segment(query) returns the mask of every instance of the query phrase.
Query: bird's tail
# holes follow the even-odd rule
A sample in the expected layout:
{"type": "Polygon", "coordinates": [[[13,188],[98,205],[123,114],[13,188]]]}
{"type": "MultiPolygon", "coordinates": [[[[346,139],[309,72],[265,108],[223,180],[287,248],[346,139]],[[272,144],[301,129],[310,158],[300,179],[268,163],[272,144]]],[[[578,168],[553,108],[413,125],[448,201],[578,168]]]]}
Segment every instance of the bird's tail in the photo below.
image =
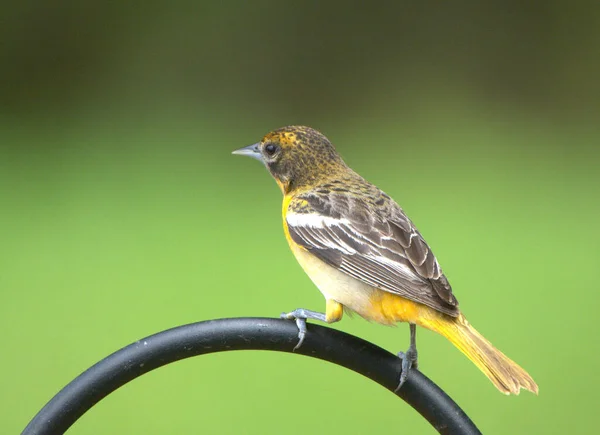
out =
{"type": "Polygon", "coordinates": [[[521,387],[538,395],[538,386],[527,372],[497,349],[468,323],[461,313],[458,318],[452,318],[445,316],[434,321],[438,325],[422,325],[432,329],[444,336],[466,355],[488,378],[503,394],[519,394],[521,387]]]}

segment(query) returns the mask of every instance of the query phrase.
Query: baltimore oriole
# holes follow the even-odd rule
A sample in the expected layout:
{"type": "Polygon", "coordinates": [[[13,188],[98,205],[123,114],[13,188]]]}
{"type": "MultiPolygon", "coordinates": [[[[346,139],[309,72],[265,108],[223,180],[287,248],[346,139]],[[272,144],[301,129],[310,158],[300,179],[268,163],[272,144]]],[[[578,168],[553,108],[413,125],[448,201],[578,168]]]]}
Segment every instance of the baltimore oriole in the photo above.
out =
{"type": "Polygon", "coordinates": [[[269,133],[260,142],[233,152],[253,157],[263,162],[279,186],[284,196],[282,209],[284,233],[292,251],[302,267],[326,299],[326,312],[322,313],[301,309],[282,314],[282,318],[296,320],[299,330],[298,348],[306,335],[306,319],[314,319],[330,323],[340,321],[345,309],[355,312],[366,319],[388,325],[407,321],[410,326],[410,345],[407,351],[398,353],[402,360],[402,372],[398,388],[404,383],[411,367],[417,366],[416,325],[435,331],[448,339],[480,369],[502,393],[517,395],[522,387],[537,394],[539,388],[528,373],[498,350],[471,326],[461,312],[450,285],[430,248],[406,214],[389,196],[348,167],[327,138],[312,128],[300,126],[287,126],[269,133]]]}

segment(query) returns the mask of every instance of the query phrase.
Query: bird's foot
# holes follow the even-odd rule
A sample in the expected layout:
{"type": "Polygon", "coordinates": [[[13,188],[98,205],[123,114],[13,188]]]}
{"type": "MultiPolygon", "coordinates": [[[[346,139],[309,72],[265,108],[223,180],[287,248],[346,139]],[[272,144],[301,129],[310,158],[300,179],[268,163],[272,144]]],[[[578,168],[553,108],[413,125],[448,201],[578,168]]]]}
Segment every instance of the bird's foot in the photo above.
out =
{"type": "Polygon", "coordinates": [[[395,392],[399,391],[407,379],[410,369],[418,367],[418,354],[416,346],[416,327],[414,324],[410,324],[410,345],[406,352],[400,352],[396,355],[402,359],[402,369],[398,386],[395,390],[395,392]]]}
{"type": "Polygon", "coordinates": [[[291,320],[295,320],[298,328],[298,336],[299,340],[293,350],[294,352],[301,347],[305,338],[307,330],[306,321],[308,319],[313,319],[321,321],[326,323],[326,318],[325,314],[309,310],[300,308],[288,313],[282,313],[280,317],[282,319],[291,320]]]}
{"type": "Polygon", "coordinates": [[[418,365],[417,351],[416,348],[409,347],[409,349],[405,352],[398,352],[398,357],[402,359],[402,369],[400,378],[399,383],[395,391],[396,392],[402,387],[408,377],[409,371],[413,368],[417,369],[418,365]]]}

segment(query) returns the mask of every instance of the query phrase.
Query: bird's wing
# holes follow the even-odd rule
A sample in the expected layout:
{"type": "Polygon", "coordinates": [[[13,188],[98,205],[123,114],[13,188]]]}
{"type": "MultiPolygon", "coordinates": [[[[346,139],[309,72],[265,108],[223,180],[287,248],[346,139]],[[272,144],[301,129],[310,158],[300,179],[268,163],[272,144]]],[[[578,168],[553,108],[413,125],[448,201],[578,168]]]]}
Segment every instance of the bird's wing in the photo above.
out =
{"type": "Polygon", "coordinates": [[[458,303],[434,255],[420,234],[400,207],[382,192],[380,200],[369,205],[358,196],[332,192],[303,194],[293,199],[289,205],[285,216],[291,239],[328,264],[363,282],[375,287],[426,305],[452,316],[459,316],[458,303]]]}

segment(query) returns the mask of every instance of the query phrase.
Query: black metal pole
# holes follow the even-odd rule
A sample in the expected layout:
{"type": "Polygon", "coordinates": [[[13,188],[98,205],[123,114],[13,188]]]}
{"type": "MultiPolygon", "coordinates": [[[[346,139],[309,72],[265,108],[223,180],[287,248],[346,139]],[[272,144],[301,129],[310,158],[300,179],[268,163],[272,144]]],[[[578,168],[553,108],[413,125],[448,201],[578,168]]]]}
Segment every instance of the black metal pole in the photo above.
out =
{"type": "MultiPolygon", "coordinates": [[[[158,333],[136,342],[110,355],[87,370],[66,386],[44,406],[23,431],[24,435],[54,435],[63,433],[88,410],[103,398],[128,382],[152,370],[175,361],[198,355],[231,350],[265,350],[291,352],[297,341],[297,330],[295,322],[269,318],[234,318],[206,321],[182,326],[158,333]]],[[[310,323],[304,344],[296,353],[321,359],[346,367],[373,380],[391,391],[396,388],[401,370],[401,361],[394,355],[366,341],[340,331],[310,323]]],[[[408,380],[396,394],[420,413],[440,434],[481,434],[476,426],[451,398],[425,376],[416,370],[411,370],[408,380]]]]}

